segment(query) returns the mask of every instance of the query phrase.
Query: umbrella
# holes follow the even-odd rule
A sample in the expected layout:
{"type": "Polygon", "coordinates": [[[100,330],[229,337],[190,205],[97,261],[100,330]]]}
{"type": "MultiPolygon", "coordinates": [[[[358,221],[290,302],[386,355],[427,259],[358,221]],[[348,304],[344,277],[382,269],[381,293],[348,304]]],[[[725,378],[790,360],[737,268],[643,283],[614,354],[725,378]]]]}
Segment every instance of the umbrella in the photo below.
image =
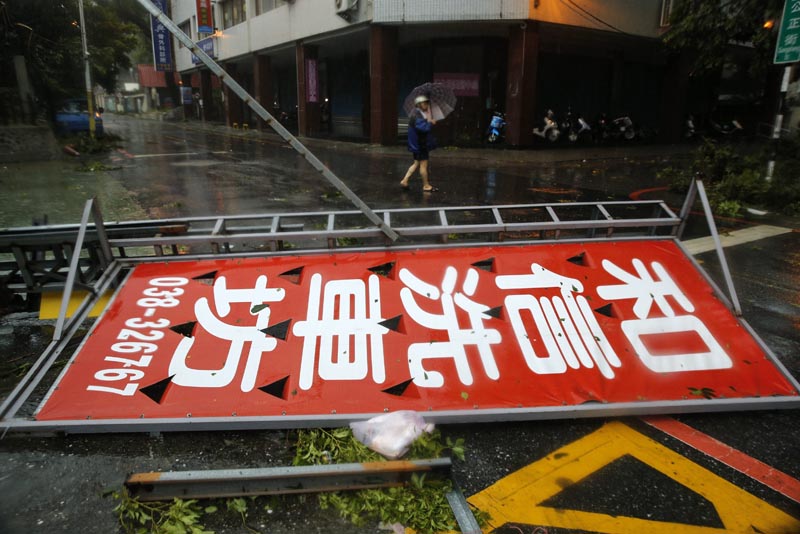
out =
{"type": "Polygon", "coordinates": [[[424,95],[429,96],[431,112],[433,120],[442,120],[454,110],[457,99],[452,90],[448,87],[440,83],[434,83],[428,82],[413,89],[406,98],[404,102],[404,109],[410,117],[413,113],[415,108],[414,101],[417,96],[424,95]]]}

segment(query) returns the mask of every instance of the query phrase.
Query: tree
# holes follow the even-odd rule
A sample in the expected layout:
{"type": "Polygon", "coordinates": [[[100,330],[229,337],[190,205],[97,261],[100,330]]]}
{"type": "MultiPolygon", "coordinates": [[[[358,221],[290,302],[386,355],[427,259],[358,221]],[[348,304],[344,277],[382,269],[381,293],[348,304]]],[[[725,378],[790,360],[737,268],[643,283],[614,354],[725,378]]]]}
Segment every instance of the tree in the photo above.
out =
{"type": "Polygon", "coordinates": [[[752,46],[754,53],[754,59],[750,66],[751,75],[762,76],[769,65],[777,36],[777,28],[773,28],[769,21],[775,23],[780,16],[784,0],[676,0],[670,18],[670,27],[663,40],[674,49],[690,52],[694,59],[694,69],[697,74],[720,70],[726,60],[726,54],[731,44],[740,44],[752,46]]]}
{"type": "MultiPolygon", "coordinates": [[[[4,67],[14,55],[25,55],[32,81],[38,94],[52,107],[65,97],[83,94],[85,88],[80,26],[78,20],[78,0],[0,0],[2,49],[0,55],[4,67]]],[[[93,81],[111,91],[116,90],[116,74],[119,69],[130,67],[129,52],[137,45],[140,29],[135,23],[127,21],[118,14],[117,6],[126,3],[122,0],[84,0],[86,30],[93,81]]]]}

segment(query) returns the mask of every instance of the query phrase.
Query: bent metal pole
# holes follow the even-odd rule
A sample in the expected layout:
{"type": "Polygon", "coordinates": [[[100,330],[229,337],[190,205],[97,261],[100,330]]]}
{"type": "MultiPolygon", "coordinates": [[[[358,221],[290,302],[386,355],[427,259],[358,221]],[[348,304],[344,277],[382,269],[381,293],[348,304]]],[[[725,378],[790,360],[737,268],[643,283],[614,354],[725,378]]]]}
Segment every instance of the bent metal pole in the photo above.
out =
{"type": "Polygon", "coordinates": [[[182,31],[159,9],[149,0],[137,0],[144,7],[155,17],[184,45],[226,85],[239,97],[262,119],[333,185],[341,192],[392,241],[396,241],[400,236],[390,227],[328,168],[296,138],[285,128],[257,101],[253,98],[211,58],[182,31]]]}

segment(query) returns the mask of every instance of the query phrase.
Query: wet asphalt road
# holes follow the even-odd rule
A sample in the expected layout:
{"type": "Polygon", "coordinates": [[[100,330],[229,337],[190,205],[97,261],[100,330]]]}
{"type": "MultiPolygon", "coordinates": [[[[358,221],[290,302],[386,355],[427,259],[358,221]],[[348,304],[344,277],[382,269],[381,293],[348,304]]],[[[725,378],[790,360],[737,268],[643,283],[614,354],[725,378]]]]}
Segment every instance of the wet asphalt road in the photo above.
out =
{"type": "MultiPolygon", "coordinates": [[[[125,147],[102,161],[116,170],[92,173],[74,172],[74,164],[10,165],[0,175],[1,226],[27,225],[31,216],[47,213],[51,222],[77,222],[86,197],[98,194],[107,220],[351,208],[349,201],[342,197],[299,156],[276,139],[252,132],[230,135],[194,124],[173,124],[106,117],[106,128],[125,137],[125,147]],[[64,192],[54,199],[54,187],[64,192]]],[[[118,532],[111,499],[100,496],[107,489],[119,489],[127,473],[152,470],[195,469],[289,465],[291,458],[289,432],[255,431],[186,434],[41,437],[7,436],[0,444],[0,534],[72,532],[103,534],[118,532]]],[[[369,205],[375,208],[610,199],[625,199],[632,192],[666,185],[654,178],[657,169],[685,161],[679,149],[644,148],[626,152],[618,149],[531,155],[510,151],[439,150],[433,154],[431,180],[442,191],[423,196],[418,181],[409,193],[396,186],[411,161],[403,147],[379,149],[345,143],[309,141],[313,151],[369,205]]],[[[726,249],[746,319],[796,378],[800,375],[800,238],[796,232],[726,249]]],[[[595,475],[587,483],[555,497],[549,506],[720,528],[720,520],[707,501],[627,459],[595,475]]],[[[455,464],[454,475],[466,495],[476,493],[503,477],[600,428],[604,420],[569,420],[507,424],[455,425],[443,428],[445,435],[466,438],[467,462],[455,464]]],[[[678,416],[681,421],[797,479],[800,475],[800,414],[799,410],[678,416]]],[[[248,524],[261,532],[376,532],[374,525],[358,529],[329,513],[317,510],[313,498],[276,500],[269,511],[254,506],[248,524]]],[[[800,518],[798,503],[632,418],[625,423],[796,518],[800,518]]],[[[20,358],[43,349],[50,328],[23,314],[1,319],[0,353],[6,358],[20,358]]],[[[249,530],[230,518],[207,526],[221,533],[243,533],[249,530]]],[[[719,267],[713,251],[696,257],[721,286],[719,267]]],[[[517,530],[508,525],[496,532],[534,533],[534,526],[519,525],[517,530]]],[[[3,377],[2,388],[7,391],[9,377],[3,377]]],[[[549,528],[549,534],[569,531],[549,528]]]]}

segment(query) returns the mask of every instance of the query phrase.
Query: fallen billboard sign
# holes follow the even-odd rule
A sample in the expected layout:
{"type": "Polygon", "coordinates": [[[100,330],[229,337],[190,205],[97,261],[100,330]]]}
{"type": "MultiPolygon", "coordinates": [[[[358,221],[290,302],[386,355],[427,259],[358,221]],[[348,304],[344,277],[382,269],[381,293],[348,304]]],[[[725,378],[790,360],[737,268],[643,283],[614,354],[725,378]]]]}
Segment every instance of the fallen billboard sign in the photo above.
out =
{"type": "Polygon", "coordinates": [[[261,417],[303,417],[359,416],[403,409],[437,413],[495,413],[623,403],[650,405],[775,397],[798,398],[798,387],[732,313],[677,243],[669,239],[349,252],[138,264],[45,398],[36,415],[38,421],[77,420],[261,417]]]}

